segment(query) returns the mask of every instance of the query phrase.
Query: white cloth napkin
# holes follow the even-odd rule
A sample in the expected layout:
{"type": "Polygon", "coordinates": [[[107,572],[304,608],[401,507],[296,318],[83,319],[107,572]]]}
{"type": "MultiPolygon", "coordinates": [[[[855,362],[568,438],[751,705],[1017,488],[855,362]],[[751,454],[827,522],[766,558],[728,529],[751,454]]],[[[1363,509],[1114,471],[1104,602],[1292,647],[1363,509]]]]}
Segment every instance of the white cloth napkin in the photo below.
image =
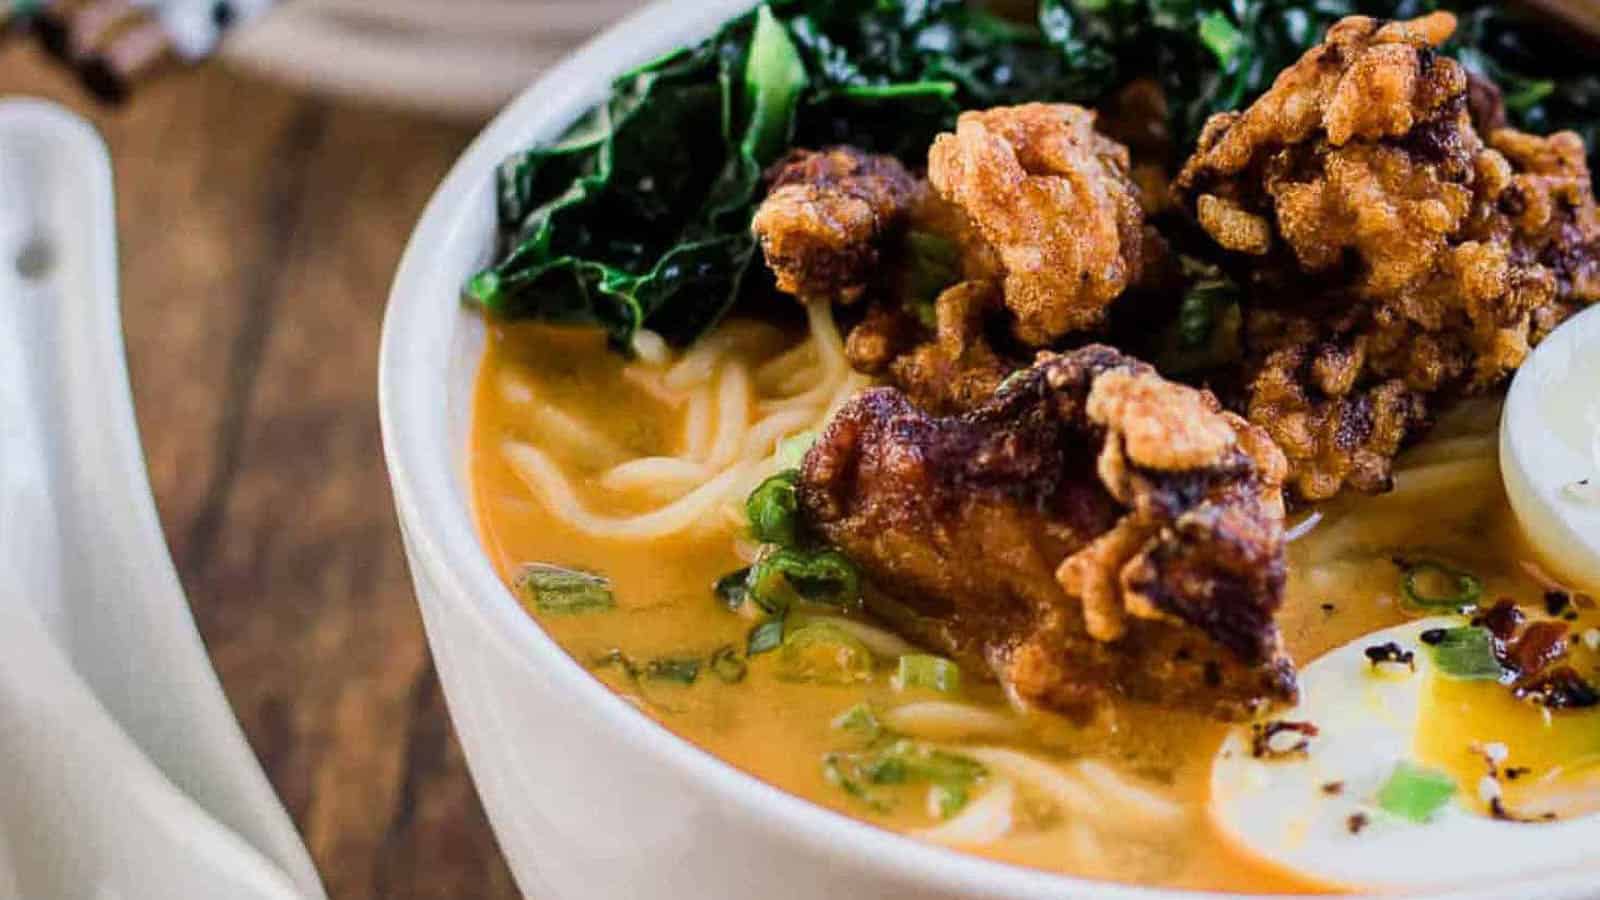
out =
{"type": "Polygon", "coordinates": [[[236,900],[320,900],[325,896],[307,854],[243,738],[204,652],[161,534],[140,451],[120,338],[110,170],[103,146],[88,126],[60,109],[35,101],[0,101],[0,900],[143,900],[205,898],[236,900]]]}

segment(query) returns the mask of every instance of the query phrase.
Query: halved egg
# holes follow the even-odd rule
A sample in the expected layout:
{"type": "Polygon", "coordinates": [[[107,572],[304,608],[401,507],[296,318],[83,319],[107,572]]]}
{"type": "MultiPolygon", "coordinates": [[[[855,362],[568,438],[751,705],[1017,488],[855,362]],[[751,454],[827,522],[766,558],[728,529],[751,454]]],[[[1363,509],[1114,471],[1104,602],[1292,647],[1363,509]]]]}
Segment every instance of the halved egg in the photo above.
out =
{"type": "Polygon", "coordinates": [[[1468,624],[1458,617],[1435,617],[1372,633],[1328,653],[1302,669],[1302,703],[1273,720],[1233,731],[1213,762],[1209,811],[1220,832],[1246,852],[1331,889],[1398,890],[1459,885],[1595,864],[1600,836],[1600,746],[1600,710],[1551,711],[1516,698],[1493,676],[1465,680],[1442,672],[1424,632],[1437,644],[1441,633],[1468,624]]]}
{"type": "Polygon", "coordinates": [[[1587,590],[1600,590],[1600,305],[1572,317],[1535,348],[1519,370],[1507,395],[1500,430],[1500,460],[1507,495],[1534,553],[1556,575],[1587,590]]]}

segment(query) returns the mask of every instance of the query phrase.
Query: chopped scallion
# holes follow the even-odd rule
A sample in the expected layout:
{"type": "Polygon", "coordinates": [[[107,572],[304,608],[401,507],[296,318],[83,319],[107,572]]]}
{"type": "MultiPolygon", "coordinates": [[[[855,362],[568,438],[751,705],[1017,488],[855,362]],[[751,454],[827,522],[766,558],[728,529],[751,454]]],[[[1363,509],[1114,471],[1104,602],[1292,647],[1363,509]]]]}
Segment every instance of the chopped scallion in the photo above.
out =
{"type": "Polygon", "coordinates": [[[751,567],[747,582],[750,598],[765,611],[774,614],[787,610],[796,599],[808,602],[844,608],[853,608],[860,601],[860,576],[855,566],[840,551],[829,549],[811,551],[785,546],[766,553],[751,567]]]}
{"type": "Polygon", "coordinates": [[[725,645],[712,652],[707,664],[711,672],[726,684],[735,684],[741,682],[747,677],[748,665],[733,645],[725,645]]]}
{"type": "Polygon", "coordinates": [[[642,670],[643,677],[653,681],[663,681],[692,686],[698,678],[702,662],[695,658],[678,658],[666,657],[649,661],[642,670]]]}
{"type": "Polygon", "coordinates": [[[539,612],[554,615],[565,615],[605,611],[615,608],[615,600],[609,580],[601,575],[542,564],[527,564],[521,570],[515,583],[520,593],[533,603],[539,612]]]}
{"type": "Polygon", "coordinates": [[[850,708],[835,718],[832,723],[833,727],[857,737],[868,743],[875,741],[884,734],[884,729],[880,721],[869,705],[862,703],[850,708]]]}
{"type": "Polygon", "coordinates": [[[747,636],[746,656],[753,657],[777,649],[783,642],[785,627],[785,621],[781,616],[763,622],[753,627],[747,636]]]}
{"type": "Polygon", "coordinates": [[[935,749],[915,741],[904,739],[894,743],[884,753],[886,757],[899,760],[906,770],[908,778],[937,783],[970,784],[987,773],[982,764],[966,756],[935,749]]]}
{"type": "Polygon", "coordinates": [[[1492,637],[1487,630],[1475,627],[1440,629],[1429,634],[1428,646],[1437,669],[1443,674],[1459,680],[1498,680],[1502,675],[1502,668],[1495,654],[1492,637]]]}
{"type": "Polygon", "coordinates": [[[882,813],[887,812],[892,808],[889,802],[864,786],[846,770],[852,760],[843,754],[829,754],[824,757],[823,765],[824,777],[830,783],[838,787],[846,793],[856,798],[875,811],[882,813]]]}
{"type": "Polygon", "coordinates": [[[1405,563],[1400,587],[1407,602],[1421,607],[1447,609],[1458,611],[1474,606],[1482,596],[1483,582],[1474,575],[1437,561],[1424,560],[1405,563]]]}
{"type": "Polygon", "coordinates": [[[752,535],[759,541],[787,547],[798,542],[798,502],[795,488],[800,475],[797,470],[788,469],[766,479],[749,496],[746,503],[746,511],[752,535]]]}
{"type": "Polygon", "coordinates": [[[941,819],[948,819],[965,807],[969,799],[968,789],[964,784],[935,784],[930,788],[928,796],[930,813],[941,819]]]}
{"type": "Polygon", "coordinates": [[[785,636],[786,624],[785,619],[780,616],[762,622],[752,628],[747,638],[746,655],[751,657],[775,650],[782,645],[785,636]]]}
{"type": "Polygon", "coordinates": [[[870,651],[856,636],[833,624],[821,622],[809,622],[784,635],[781,650],[782,675],[787,680],[839,685],[861,682],[871,679],[874,660],[870,651]]]}
{"type": "Polygon", "coordinates": [[[899,658],[897,671],[891,685],[897,690],[926,689],[944,693],[955,693],[960,690],[961,676],[959,667],[950,660],[927,654],[907,654],[899,658]]]}
{"type": "Polygon", "coordinates": [[[1378,805],[1384,811],[1418,824],[1425,823],[1447,805],[1457,792],[1456,780],[1446,774],[1402,760],[1378,793],[1378,805]]]}
{"type": "Polygon", "coordinates": [[[863,753],[829,753],[823,760],[825,778],[879,811],[887,811],[891,805],[884,789],[897,786],[930,785],[929,805],[939,818],[951,815],[965,805],[972,786],[988,774],[983,765],[965,756],[940,750],[910,739],[899,739],[863,753]]]}

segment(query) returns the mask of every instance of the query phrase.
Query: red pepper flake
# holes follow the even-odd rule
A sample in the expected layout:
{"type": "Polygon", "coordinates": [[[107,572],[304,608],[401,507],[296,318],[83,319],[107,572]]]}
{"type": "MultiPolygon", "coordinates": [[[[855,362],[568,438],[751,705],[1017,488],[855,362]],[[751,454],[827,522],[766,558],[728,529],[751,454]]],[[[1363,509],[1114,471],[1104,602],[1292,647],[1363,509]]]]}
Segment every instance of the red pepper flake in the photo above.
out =
{"type": "Polygon", "coordinates": [[[1365,829],[1370,822],[1369,817],[1363,813],[1358,812],[1350,815],[1346,821],[1347,830],[1352,835],[1356,835],[1365,829]]]}
{"type": "Polygon", "coordinates": [[[1325,783],[1321,787],[1322,793],[1329,796],[1338,796],[1343,793],[1345,786],[1344,781],[1334,781],[1325,783]]]}
{"type": "Polygon", "coordinates": [[[1265,723],[1258,723],[1252,726],[1252,755],[1256,758],[1282,759],[1292,756],[1304,756],[1309,752],[1310,740],[1319,734],[1319,730],[1312,722],[1294,722],[1276,720],[1265,723]],[[1297,735],[1288,741],[1278,739],[1283,734],[1297,735]]]}

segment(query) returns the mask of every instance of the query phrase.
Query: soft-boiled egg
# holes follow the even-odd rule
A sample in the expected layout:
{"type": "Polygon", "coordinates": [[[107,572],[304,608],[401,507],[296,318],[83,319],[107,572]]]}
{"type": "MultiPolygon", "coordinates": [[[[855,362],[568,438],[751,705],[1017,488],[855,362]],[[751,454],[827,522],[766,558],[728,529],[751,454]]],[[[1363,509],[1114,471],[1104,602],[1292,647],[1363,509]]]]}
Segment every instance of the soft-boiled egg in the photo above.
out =
{"type": "MultiPolygon", "coordinates": [[[[1440,634],[1468,625],[1459,617],[1435,617],[1372,633],[1328,653],[1302,669],[1300,705],[1271,721],[1237,729],[1226,739],[1213,763],[1209,811],[1222,834],[1248,853],[1327,887],[1357,890],[1398,890],[1472,883],[1594,864],[1600,835],[1600,773],[1600,710],[1551,711],[1513,697],[1509,688],[1484,671],[1477,680],[1447,675],[1471,670],[1471,646],[1452,660],[1440,634]]],[[[1592,667],[1593,657],[1585,648],[1582,665],[1592,667]]]]}
{"type": "Polygon", "coordinates": [[[1600,588],[1600,305],[1572,317],[1538,345],[1520,368],[1506,397],[1500,437],[1502,475],[1511,505],[1537,556],[1559,576],[1589,590],[1600,588]]]}

